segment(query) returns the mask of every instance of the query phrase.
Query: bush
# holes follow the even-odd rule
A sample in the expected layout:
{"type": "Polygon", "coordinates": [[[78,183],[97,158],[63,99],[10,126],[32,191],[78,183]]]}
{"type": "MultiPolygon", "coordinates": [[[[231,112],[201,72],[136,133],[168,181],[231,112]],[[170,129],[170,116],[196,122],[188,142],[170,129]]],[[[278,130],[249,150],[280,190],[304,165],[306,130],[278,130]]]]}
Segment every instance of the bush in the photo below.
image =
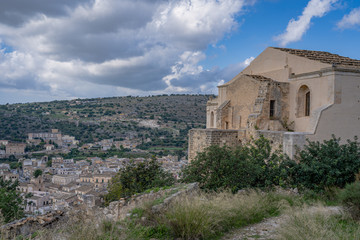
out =
{"type": "Polygon", "coordinates": [[[113,177],[109,185],[108,189],[109,193],[105,196],[105,200],[107,204],[112,201],[118,200],[121,198],[125,198],[130,197],[134,194],[143,192],[148,189],[158,187],[170,186],[174,184],[175,180],[171,174],[166,172],[162,169],[160,164],[154,159],[153,160],[137,163],[132,162],[123,169],[121,169],[117,175],[113,177]]]}
{"type": "Polygon", "coordinates": [[[286,174],[293,186],[311,189],[318,192],[334,187],[344,188],[347,183],[351,183],[355,181],[356,175],[359,171],[360,167],[360,148],[356,137],[354,141],[347,140],[347,144],[340,144],[340,139],[338,139],[333,136],[333,138],[322,143],[309,141],[304,150],[300,151],[297,156],[297,162],[293,161],[289,161],[283,163],[286,174]]]}
{"type": "Polygon", "coordinates": [[[344,204],[348,211],[350,215],[356,219],[360,219],[360,182],[356,182],[351,184],[346,185],[345,189],[344,189],[340,192],[339,197],[342,203],[344,204]]]}
{"type": "Polygon", "coordinates": [[[231,189],[233,193],[240,189],[253,187],[260,188],[283,184],[280,177],[281,173],[280,163],[283,158],[283,156],[277,152],[271,153],[271,146],[268,140],[261,136],[260,138],[249,144],[235,148],[231,148],[226,146],[222,147],[215,145],[208,148],[203,152],[199,153],[196,157],[183,171],[183,176],[182,181],[187,182],[199,182],[201,188],[210,190],[227,189],[231,189]]]}

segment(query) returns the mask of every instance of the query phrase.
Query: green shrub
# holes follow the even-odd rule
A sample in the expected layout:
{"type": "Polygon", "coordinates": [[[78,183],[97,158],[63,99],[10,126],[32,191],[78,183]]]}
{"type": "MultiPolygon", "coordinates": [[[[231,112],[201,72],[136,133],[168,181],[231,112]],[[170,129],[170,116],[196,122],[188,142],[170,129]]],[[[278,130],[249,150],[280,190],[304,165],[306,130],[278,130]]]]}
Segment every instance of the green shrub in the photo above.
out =
{"type": "Polygon", "coordinates": [[[129,197],[136,193],[141,193],[148,189],[153,188],[159,187],[170,186],[174,184],[175,179],[171,174],[166,172],[162,169],[160,164],[154,159],[153,160],[137,163],[132,162],[123,169],[121,169],[117,175],[112,178],[111,182],[108,187],[109,194],[105,195],[105,199],[106,203],[129,197]]]}
{"type": "Polygon", "coordinates": [[[311,189],[317,192],[325,190],[334,187],[344,188],[347,183],[351,183],[355,181],[356,174],[359,172],[360,166],[360,147],[357,141],[357,138],[353,141],[348,140],[346,144],[340,144],[340,140],[334,137],[330,140],[326,140],[322,143],[308,141],[308,143],[303,150],[298,153],[296,161],[287,161],[282,164],[286,170],[287,177],[293,186],[311,189]]]}
{"type": "Polygon", "coordinates": [[[199,153],[196,157],[183,171],[183,176],[182,181],[187,182],[199,182],[201,188],[211,190],[226,189],[230,189],[233,193],[240,189],[253,187],[258,188],[268,187],[281,184],[281,180],[280,175],[281,171],[279,163],[282,161],[283,156],[277,152],[271,153],[270,141],[261,136],[260,138],[249,144],[235,148],[231,148],[226,146],[221,147],[216,145],[210,146],[203,152],[199,153]]]}
{"type": "Polygon", "coordinates": [[[350,214],[356,219],[360,219],[360,182],[356,182],[351,184],[346,185],[345,189],[344,189],[340,192],[339,197],[342,202],[345,206],[350,214]]]}

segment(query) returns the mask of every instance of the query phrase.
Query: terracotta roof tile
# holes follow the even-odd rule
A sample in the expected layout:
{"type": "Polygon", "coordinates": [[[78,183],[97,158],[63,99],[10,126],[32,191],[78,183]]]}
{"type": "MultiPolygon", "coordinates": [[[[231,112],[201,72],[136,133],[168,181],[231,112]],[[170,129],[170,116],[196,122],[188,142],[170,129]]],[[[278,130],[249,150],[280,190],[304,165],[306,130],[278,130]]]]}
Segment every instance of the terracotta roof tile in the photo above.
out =
{"type": "Polygon", "coordinates": [[[277,49],[300,57],[304,57],[309,59],[312,60],[319,61],[323,63],[330,64],[334,64],[340,66],[356,68],[360,68],[360,60],[350,58],[327,52],[322,51],[302,50],[297,49],[281,48],[274,47],[272,48],[277,49]]]}

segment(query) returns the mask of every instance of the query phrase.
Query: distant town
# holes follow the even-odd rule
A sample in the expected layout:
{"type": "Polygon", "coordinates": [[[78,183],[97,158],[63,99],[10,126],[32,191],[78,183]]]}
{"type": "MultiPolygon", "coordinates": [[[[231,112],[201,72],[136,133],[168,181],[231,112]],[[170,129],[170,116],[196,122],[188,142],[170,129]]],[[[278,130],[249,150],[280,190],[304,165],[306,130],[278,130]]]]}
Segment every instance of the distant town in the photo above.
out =
{"type": "MultiPolygon", "coordinates": [[[[84,204],[89,207],[98,206],[102,205],[103,201],[102,197],[107,193],[107,186],[111,179],[120,169],[125,167],[131,161],[135,162],[147,161],[148,159],[141,157],[122,157],[115,155],[103,159],[99,157],[86,157],[83,159],[64,158],[60,154],[68,153],[75,150],[79,152],[83,152],[89,149],[98,149],[104,152],[112,150],[115,152],[145,152],[136,148],[138,142],[128,137],[122,141],[115,141],[112,139],[104,139],[98,142],[84,144],[79,147],[79,142],[74,136],[64,135],[57,129],[52,129],[48,132],[29,133],[26,143],[11,142],[7,140],[0,140],[0,157],[7,159],[15,158],[18,160],[0,164],[0,175],[6,180],[19,181],[18,189],[23,195],[27,197],[25,211],[29,214],[42,214],[56,210],[61,210],[68,209],[81,204],[84,204]],[[41,157],[24,157],[33,153],[43,153],[41,157]],[[42,146],[40,151],[38,146],[42,146]]],[[[176,156],[169,155],[156,158],[161,164],[166,171],[171,172],[177,179],[181,168],[187,164],[185,157],[180,159],[176,156]]]]}

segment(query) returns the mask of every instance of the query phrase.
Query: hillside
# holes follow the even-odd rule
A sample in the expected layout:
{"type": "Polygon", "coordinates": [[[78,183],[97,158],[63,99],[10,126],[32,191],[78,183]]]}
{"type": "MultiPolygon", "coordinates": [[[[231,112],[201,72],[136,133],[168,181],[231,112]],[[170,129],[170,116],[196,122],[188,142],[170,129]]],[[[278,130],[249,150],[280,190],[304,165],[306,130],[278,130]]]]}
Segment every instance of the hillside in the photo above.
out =
{"type": "Polygon", "coordinates": [[[189,129],[196,127],[200,128],[205,127],[206,115],[206,105],[209,95],[163,95],[159,96],[139,97],[122,97],[87,99],[79,99],[67,101],[57,101],[37,103],[15,104],[0,105],[0,139],[5,139],[13,141],[25,141],[29,132],[46,132],[53,128],[59,129],[64,134],[75,136],[82,143],[87,143],[112,138],[120,140],[126,138],[139,138],[142,142],[139,148],[146,149],[164,146],[171,147],[185,148],[187,143],[187,133],[189,129]]]}

